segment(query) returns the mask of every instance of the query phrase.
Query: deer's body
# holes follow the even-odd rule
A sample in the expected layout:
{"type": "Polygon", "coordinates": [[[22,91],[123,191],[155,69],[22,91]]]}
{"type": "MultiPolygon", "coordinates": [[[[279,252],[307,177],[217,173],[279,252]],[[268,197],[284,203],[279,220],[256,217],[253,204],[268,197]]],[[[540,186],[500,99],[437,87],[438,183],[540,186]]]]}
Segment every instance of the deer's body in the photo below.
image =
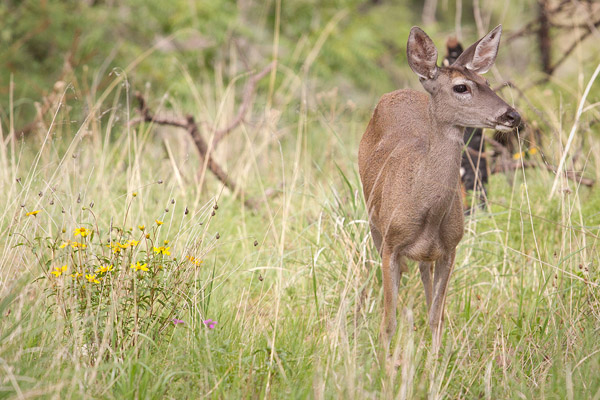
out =
{"type": "Polygon", "coordinates": [[[406,258],[418,261],[429,311],[429,321],[433,334],[435,350],[440,345],[443,310],[448,282],[453,266],[456,247],[463,236],[463,216],[460,187],[460,171],[463,131],[465,126],[512,130],[520,120],[519,115],[492,91],[485,80],[477,74],[487,71],[494,61],[500,36],[500,26],[491,32],[464,52],[454,65],[444,68],[437,68],[437,50],[427,35],[418,28],[412,28],[407,48],[409,64],[418,76],[429,94],[407,89],[386,94],[381,98],[359,146],[359,169],[374,243],[382,257],[382,268],[384,288],[384,312],[381,335],[387,348],[396,327],[396,304],[401,274],[406,271],[406,258]]]}
{"type": "MultiPolygon", "coordinates": [[[[455,248],[463,234],[462,224],[463,218],[460,194],[459,177],[462,144],[453,137],[445,135],[432,135],[428,132],[437,131],[441,127],[427,126],[434,122],[430,117],[429,98],[427,94],[412,90],[399,90],[383,96],[376,109],[359,148],[359,168],[362,176],[364,193],[371,199],[379,199],[369,209],[371,225],[380,232],[385,231],[388,242],[394,243],[394,252],[417,261],[435,261],[444,253],[455,248]]],[[[453,130],[458,128],[446,127],[453,130]]]]}

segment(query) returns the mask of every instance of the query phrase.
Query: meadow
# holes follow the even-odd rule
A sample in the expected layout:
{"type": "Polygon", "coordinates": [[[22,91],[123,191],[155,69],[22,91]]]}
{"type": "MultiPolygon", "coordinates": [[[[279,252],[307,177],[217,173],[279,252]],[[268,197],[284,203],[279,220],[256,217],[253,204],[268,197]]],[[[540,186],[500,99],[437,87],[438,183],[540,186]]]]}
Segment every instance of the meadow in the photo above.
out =
{"type": "MultiPolygon", "coordinates": [[[[140,8],[140,18],[159,22],[131,30],[131,38],[75,64],[61,54],[44,66],[15,58],[32,77],[24,80],[19,70],[2,76],[0,164],[0,398],[104,398],[108,399],[197,398],[600,399],[600,273],[599,269],[600,201],[597,183],[589,187],[545,167],[559,165],[594,180],[600,176],[600,158],[598,57],[593,44],[585,41],[547,82],[531,85],[540,78],[529,40],[502,43],[496,67],[488,75],[493,87],[511,81],[500,93],[542,134],[539,143],[519,132],[513,161],[533,166],[491,175],[487,206],[467,217],[446,304],[445,330],[440,353],[433,356],[424,294],[416,264],[403,277],[399,297],[399,329],[390,349],[393,368],[380,362],[379,326],[382,314],[381,261],[370,236],[356,160],[358,144],[380,94],[402,87],[420,88],[402,53],[410,26],[420,24],[420,15],[407,13],[410,6],[385,3],[364,11],[356,1],[335,3],[313,13],[311,1],[277,2],[173,2],[173,16],[162,16],[161,1],[140,8]],[[188,130],[146,121],[140,116],[138,91],[154,114],[171,118],[193,115],[201,136],[209,143],[246,108],[243,120],[225,135],[211,154],[235,184],[234,191],[214,176],[188,130]],[[209,34],[214,36],[201,57],[166,44],[209,34]],[[249,80],[275,59],[277,63],[246,96],[249,80]],[[148,30],[161,27],[164,38],[144,41],[148,30]],[[371,33],[383,22],[397,19],[388,32],[371,33]],[[16,133],[31,120],[36,123],[25,136],[16,133]],[[41,101],[31,90],[46,85],[41,101]]],[[[528,1],[519,1],[508,14],[502,5],[489,5],[490,27],[503,22],[507,38],[524,24],[510,16],[530,9],[528,1]]],[[[82,25],[94,18],[125,18],[133,26],[136,17],[123,12],[125,1],[90,12],[78,7],[82,25]]],[[[455,1],[439,7],[451,14],[428,30],[439,48],[454,31],[455,1]]],[[[101,24],[81,36],[79,61],[110,28],[101,24]]],[[[478,37],[475,21],[465,16],[462,35],[469,44],[478,37]]],[[[55,19],[68,21],[66,5],[49,2],[55,19]]],[[[68,23],[52,29],[75,32],[76,22],[68,23]]],[[[54,39],[69,52],[73,39],[54,39]]],[[[556,54],[566,48],[558,41],[556,54]]]]}

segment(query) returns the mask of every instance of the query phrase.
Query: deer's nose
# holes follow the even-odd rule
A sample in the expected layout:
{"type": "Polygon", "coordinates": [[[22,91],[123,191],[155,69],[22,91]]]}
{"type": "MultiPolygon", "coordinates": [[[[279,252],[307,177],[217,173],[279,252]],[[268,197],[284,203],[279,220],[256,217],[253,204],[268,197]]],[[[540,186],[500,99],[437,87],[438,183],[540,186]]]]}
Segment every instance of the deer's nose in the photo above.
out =
{"type": "Polygon", "coordinates": [[[500,118],[507,124],[513,127],[517,127],[520,124],[521,118],[520,114],[515,110],[511,108],[500,118]]]}

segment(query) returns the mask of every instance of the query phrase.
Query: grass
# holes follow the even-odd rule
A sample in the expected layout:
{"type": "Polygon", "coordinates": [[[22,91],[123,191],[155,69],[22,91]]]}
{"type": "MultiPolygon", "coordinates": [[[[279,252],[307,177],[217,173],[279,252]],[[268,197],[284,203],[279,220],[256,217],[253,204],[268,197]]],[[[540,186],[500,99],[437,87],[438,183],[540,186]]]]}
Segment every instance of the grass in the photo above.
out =
{"type": "MultiPolygon", "coordinates": [[[[249,210],[203,169],[186,133],[147,125],[127,125],[134,116],[126,76],[120,75],[104,92],[72,88],[77,98],[58,104],[40,135],[19,141],[5,131],[0,151],[2,194],[0,284],[0,398],[426,398],[600,398],[600,318],[598,254],[600,207],[597,191],[562,181],[558,196],[548,198],[554,175],[542,168],[516,172],[512,185],[502,174],[491,177],[489,206],[466,221],[465,237],[459,246],[446,306],[446,327],[441,355],[431,356],[423,289],[415,266],[402,278],[399,329],[391,348],[397,369],[380,366],[378,333],[382,304],[380,260],[370,240],[356,164],[356,150],[371,110],[356,110],[335,92],[311,93],[300,76],[288,71],[270,99],[260,95],[253,107],[253,120],[230,135],[216,156],[250,196],[262,201],[257,210],[249,210]],[[104,264],[115,266],[113,272],[99,273],[100,284],[68,276],[78,268],[85,274],[104,264]],[[89,106],[83,119],[70,115],[69,102],[89,106]],[[139,240],[116,255],[107,244],[139,240]],[[86,249],[59,246],[74,239],[87,244],[86,249]],[[135,271],[129,267],[137,262],[147,263],[150,271],[135,271]],[[94,232],[83,238],[72,233],[81,226],[94,232]],[[66,263],[69,270],[57,277],[50,272],[66,263]],[[171,255],[157,254],[154,247],[169,246],[171,255]],[[218,321],[213,330],[204,323],[207,318],[218,321]],[[203,262],[196,265],[186,255],[203,262]],[[40,210],[35,217],[25,213],[40,210]]],[[[152,107],[198,110],[198,118],[220,127],[236,113],[234,90],[216,74],[213,81],[189,82],[191,104],[179,104],[167,98],[152,107]]],[[[582,169],[594,177],[600,168],[600,150],[596,131],[580,129],[585,141],[582,169]]],[[[553,118],[553,138],[544,151],[557,160],[574,114],[564,110],[553,118]]],[[[531,93],[532,102],[543,103],[547,97],[541,90],[531,93]]]]}

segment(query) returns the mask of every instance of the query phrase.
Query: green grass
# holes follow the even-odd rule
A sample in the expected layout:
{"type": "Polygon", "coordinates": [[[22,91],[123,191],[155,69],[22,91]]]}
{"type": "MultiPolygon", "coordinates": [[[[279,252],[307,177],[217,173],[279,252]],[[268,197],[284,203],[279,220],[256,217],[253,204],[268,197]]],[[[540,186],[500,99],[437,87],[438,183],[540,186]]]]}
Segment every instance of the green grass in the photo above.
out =
{"type": "MultiPolygon", "coordinates": [[[[125,73],[101,89],[74,84],[75,97],[54,108],[45,128],[23,141],[4,132],[0,150],[1,213],[0,222],[0,398],[453,398],[600,399],[600,284],[598,240],[600,233],[600,202],[597,191],[564,180],[556,197],[548,198],[554,175],[542,168],[516,172],[512,183],[499,173],[490,179],[490,205],[467,220],[447,298],[445,331],[441,353],[433,357],[422,286],[414,264],[401,282],[398,333],[391,346],[393,369],[379,363],[379,326],[382,310],[380,259],[370,240],[355,155],[371,110],[359,109],[336,91],[311,92],[308,68],[296,71],[281,67],[271,98],[265,87],[259,91],[248,121],[226,138],[215,156],[259,206],[251,211],[208,172],[203,172],[193,145],[184,131],[127,123],[136,116],[125,73]],[[77,266],[88,272],[109,262],[116,268],[97,284],[69,276],[77,266]],[[141,241],[118,256],[107,247],[109,239],[141,241]],[[85,249],[60,248],[61,243],[76,239],[89,244],[85,249]],[[81,226],[94,231],[93,237],[73,237],[73,231],[81,226]],[[161,257],[152,249],[169,241],[170,255],[161,257]],[[149,272],[132,271],[130,263],[148,262],[149,272]],[[69,270],[57,277],[50,271],[67,263],[69,270]],[[204,326],[206,318],[218,321],[214,330],[204,326]],[[70,105],[89,110],[81,118],[70,105]],[[186,256],[203,260],[195,266],[186,256]],[[175,326],[172,317],[186,322],[175,326]]],[[[151,107],[181,115],[190,110],[209,126],[223,126],[235,116],[241,84],[226,81],[220,73],[227,65],[217,65],[210,80],[185,79],[190,103],[179,104],[177,99],[151,99],[151,107]]],[[[536,106],[549,116],[542,125],[550,134],[543,150],[552,163],[559,159],[582,91],[582,82],[570,93],[533,88],[522,112],[536,122],[536,106]]],[[[585,123],[577,132],[584,153],[574,164],[588,176],[598,177],[600,154],[597,128],[585,123]]],[[[599,93],[596,88],[587,100],[592,105],[599,93]]],[[[586,115],[598,116],[595,107],[586,115]]]]}

